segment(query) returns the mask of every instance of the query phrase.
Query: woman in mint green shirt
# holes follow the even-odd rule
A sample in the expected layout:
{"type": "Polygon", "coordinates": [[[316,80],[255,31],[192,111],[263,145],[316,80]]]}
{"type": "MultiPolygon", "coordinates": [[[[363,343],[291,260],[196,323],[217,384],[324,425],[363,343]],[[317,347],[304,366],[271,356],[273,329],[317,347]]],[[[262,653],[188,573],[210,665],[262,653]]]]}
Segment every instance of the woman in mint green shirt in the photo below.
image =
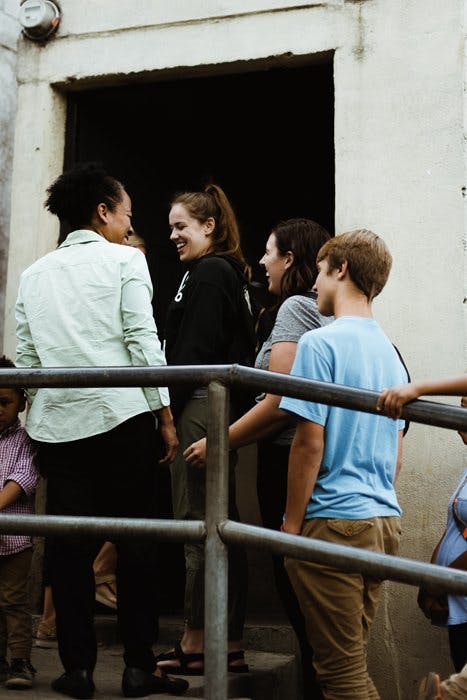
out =
{"type": "MultiPolygon", "coordinates": [[[[17,324],[17,366],[24,367],[148,366],[165,364],[151,309],[152,287],[145,257],[139,250],[121,244],[131,232],[131,201],[123,185],[95,164],[85,164],[63,174],[49,187],[46,208],[72,230],[59,247],[32,264],[21,276],[16,312],[17,324]]],[[[154,460],[158,452],[157,421],[167,450],[162,462],[170,462],[176,454],[177,441],[166,388],[115,387],[103,388],[64,388],[30,391],[30,409],[25,428],[38,445],[41,469],[47,478],[47,510],[49,514],[126,517],[154,517],[154,460]]],[[[93,561],[102,543],[97,539],[58,536],[47,539],[50,579],[56,611],[57,640],[64,673],[51,684],[54,690],[71,697],[92,697],[94,690],[93,675],[97,651],[93,625],[94,591],[93,561]]],[[[187,683],[171,679],[157,669],[152,647],[156,637],[157,617],[155,606],[156,565],[153,547],[130,539],[115,542],[119,554],[116,573],[118,594],[117,613],[124,649],[125,670],[122,685],[124,695],[135,697],[154,692],[184,692],[187,683]]]]}

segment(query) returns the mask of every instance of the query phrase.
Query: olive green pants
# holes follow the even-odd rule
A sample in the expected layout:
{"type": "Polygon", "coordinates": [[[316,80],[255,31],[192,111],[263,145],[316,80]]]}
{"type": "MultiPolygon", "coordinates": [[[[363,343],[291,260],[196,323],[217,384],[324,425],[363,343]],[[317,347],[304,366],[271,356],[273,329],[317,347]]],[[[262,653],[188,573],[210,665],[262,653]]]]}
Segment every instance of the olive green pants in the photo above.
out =
{"type": "MultiPolygon", "coordinates": [[[[178,454],[171,467],[172,477],[172,493],[174,517],[178,519],[204,520],[206,491],[205,484],[205,470],[187,464],[183,457],[184,450],[195,441],[206,436],[207,424],[207,398],[198,398],[188,401],[177,423],[177,432],[180,444],[178,454]]],[[[204,629],[204,566],[205,560],[203,543],[186,543],[185,548],[185,560],[186,574],[184,616],[187,627],[191,629],[204,629]]],[[[244,548],[229,546],[229,640],[240,640],[243,635],[247,593],[247,560],[244,548]]],[[[240,520],[236,505],[235,470],[238,455],[232,450],[229,455],[229,519],[240,520]]]]}

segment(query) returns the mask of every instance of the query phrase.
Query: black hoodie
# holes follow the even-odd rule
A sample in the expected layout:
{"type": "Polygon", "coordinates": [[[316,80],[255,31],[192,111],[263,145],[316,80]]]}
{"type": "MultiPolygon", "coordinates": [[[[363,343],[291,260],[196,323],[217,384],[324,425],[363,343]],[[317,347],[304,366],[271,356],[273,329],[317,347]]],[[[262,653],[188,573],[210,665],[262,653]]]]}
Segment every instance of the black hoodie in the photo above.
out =
{"type": "MultiPolygon", "coordinates": [[[[208,254],[190,263],[188,271],[183,278],[176,296],[169,306],[166,324],[165,351],[168,365],[230,364],[235,363],[250,365],[254,355],[254,323],[252,315],[248,311],[245,293],[248,287],[241,265],[235,258],[227,255],[208,254]]],[[[196,385],[173,385],[170,389],[171,405],[174,416],[178,417],[191,396],[196,385]]]]}

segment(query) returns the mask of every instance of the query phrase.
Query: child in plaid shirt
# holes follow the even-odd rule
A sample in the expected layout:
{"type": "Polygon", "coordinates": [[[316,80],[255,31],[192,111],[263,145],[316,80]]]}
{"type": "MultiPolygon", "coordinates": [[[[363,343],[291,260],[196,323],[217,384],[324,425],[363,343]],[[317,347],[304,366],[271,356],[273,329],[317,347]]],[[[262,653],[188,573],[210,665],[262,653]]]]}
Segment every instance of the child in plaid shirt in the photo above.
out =
{"type": "MultiPolygon", "coordinates": [[[[32,642],[32,627],[27,583],[30,569],[32,554],[32,540],[29,536],[1,534],[1,512],[11,514],[34,514],[34,493],[39,477],[35,462],[35,451],[32,443],[18,419],[18,413],[25,409],[25,397],[22,389],[10,388],[0,388],[0,682],[4,681],[7,688],[18,689],[32,687],[35,671],[30,662],[32,642]],[[10,665],[6,659],[7,645],[10,652],[10,665]]],[[[12,361],[3,356],[0,359],[0,368],[11,368],[15,366],[12,361]]]]}

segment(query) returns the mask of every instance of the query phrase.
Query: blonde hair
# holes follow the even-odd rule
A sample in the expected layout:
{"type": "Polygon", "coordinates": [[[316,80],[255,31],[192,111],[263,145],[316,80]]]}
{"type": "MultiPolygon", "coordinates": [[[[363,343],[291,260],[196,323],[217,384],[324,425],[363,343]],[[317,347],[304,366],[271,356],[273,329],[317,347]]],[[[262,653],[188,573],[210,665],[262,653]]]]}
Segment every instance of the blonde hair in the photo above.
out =
{"type": "Polygon", "coordinates": [[[353,282],[365,295],[370,302],[381,292],[387,281],[392,265],[392,257],[386,244],[378,235],[364,228],[340,234],[326,242],[318,252],[317,262],[327,259],[328,265],[328,272],[340,267],[344,261],[347,261],[349,274],[353,282]]]}
{"type": "Polygon", "coordinates": [[[135,232],[128,234],[128,245],[132,247],[144,246],[145,247],[146,245],[145,240],[139,235],[135,232]]]}

